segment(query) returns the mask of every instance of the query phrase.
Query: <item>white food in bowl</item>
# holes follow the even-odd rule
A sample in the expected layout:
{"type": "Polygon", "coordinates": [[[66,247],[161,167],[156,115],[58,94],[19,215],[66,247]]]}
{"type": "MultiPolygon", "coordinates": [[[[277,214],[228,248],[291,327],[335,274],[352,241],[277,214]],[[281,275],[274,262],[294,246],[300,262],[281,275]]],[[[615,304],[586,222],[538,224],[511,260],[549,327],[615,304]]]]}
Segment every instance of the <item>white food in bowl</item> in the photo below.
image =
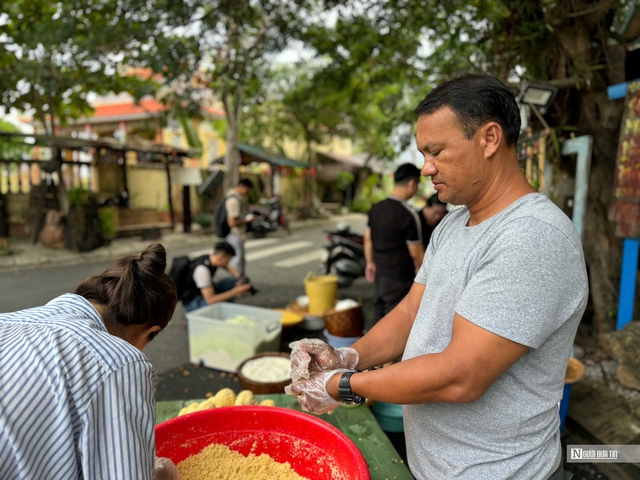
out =
{"type": "Polygon", "coordinates": [[[271,383],[282,382],[290,379],[291,365],[290,359],[284,357],[272,356],[264,356],[248,361],[244,364],[241,370],[241,374],[247,379],[254,382],[265,383],[271,383]]]}

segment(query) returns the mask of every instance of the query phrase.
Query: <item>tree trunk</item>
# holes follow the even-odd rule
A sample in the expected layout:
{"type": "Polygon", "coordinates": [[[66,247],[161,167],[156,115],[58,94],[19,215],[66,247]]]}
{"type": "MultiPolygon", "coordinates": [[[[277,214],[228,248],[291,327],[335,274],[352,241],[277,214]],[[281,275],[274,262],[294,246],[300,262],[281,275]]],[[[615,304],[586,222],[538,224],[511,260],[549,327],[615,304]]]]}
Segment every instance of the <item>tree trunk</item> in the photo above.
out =
{"type": "Polygon", "coordinates": [[[55,118],[56,113],[53,105],[53,101],[48,101],[51,126],[48,135],[48,142],[51,149],[52,157],[58,177],[57,194],[61,211],[67,216],[69,212],[69,203],[67,197],[67,192],[62,171],[63,160],[61,151],[55,144],[56,131],[55,126],[55,118]]]}
{"type": "Polygon", "coordinates": [[[594,311],[593,323],[599,335],[615,329],[615,318],[609,313],[617,309],[621,261],[622,239],[615,237],[613,224],[608,220],[608,214],[613,198],[613,189],[619,130],[622,113],[623,101],[614,102],[609,100],[605,91],[584,92],[581,98],[582,114],[581,119],[582,126],[581,130],[594,136],[593,156],[589,186],[589,195],[583,243],[590,276],[590,288],[594,311]]]}
{"type": "MultiPolygon", "coordinates": [[[[236,186],[239,180],[239,174],[240,156],[237,147],[239,139],[239,124],[235,115],[235,109],[231,108],[225,108],[227,115],[227,128],[226,137],[227,149],[225,154],[224,163],[225,168],[224,177],[224,188],[225,192],[236,186]]],[[[230,102],[224,102],[226,107],[230,102]]]]}
{"type": "MultiPolygon", "coordinates": [[[[605,7],[594,11],[588,20],[584,15],[578,19],[566,15],[567,11],[546,14],[553,18],[554,30],[558,41],[574,74],[581,78],[583,87],[578,90],[579,105],[578,124],[580,135],[592,135],[594,140],[589,185],[589,193],[583,241],[586,262],[589,274],[590,294],[594,312],[593,325],[599,335],[615,329],[615,320],[611,314],[617,307],[621,261],[621,239],[615,237],[613,225],[607,218],[613,197],[613,183],[623,102],[609,100],[606,89],[608,82],[606,70],[597,70],[591,67],[599,63],[602,51],[592,39],[605,7]]],[[[583,10],[592,5],[580,1],[573,9],[583,10]]],[[[566,4],[558,4],[558,9],[564,10],[570,7],[566,4]]]]}

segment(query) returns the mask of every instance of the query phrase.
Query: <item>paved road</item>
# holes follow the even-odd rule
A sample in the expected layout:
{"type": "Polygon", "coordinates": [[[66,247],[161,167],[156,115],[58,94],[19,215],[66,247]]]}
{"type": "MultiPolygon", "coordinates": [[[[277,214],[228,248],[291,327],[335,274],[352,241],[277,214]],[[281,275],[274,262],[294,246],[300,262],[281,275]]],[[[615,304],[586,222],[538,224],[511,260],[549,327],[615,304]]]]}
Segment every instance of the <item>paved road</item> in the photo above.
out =
{"type": "MultiPolygon", "coordinates": [[[[304,294],[303,280],[308,271],[318,272],[319,260],[326,237],[321,227],[296,231],[290,236],[282,232],[272,234],[263,239],[252,239],[247,242],[247,274],[260,292],[255,296],[242,298],[239,302],[264,307],[283,307],[298,296],[304,294]]],[[[101,262],[6,271],[0,272],[0,312],[14,311],[41,305],[61,294],[72,291],[84,279],[105,270],[112,262],[101,262]]],[[[166,330],[144,350],[158,373],[162,374],[189,363],[187,324],[184,310],[179,303],[172,320],[166,330]]],[[[339,292],[343,298],[351,298],[365,302],[369,311],[374,288],[361,278],[350,287],[339,292]]],[[[169,253],[169,262],[172,256],[188,254],[194,256],[205,254],[208,250],[174,250],[169,253]]],[[[365,224],[365,217],[352,222],[352,230],[363,232],[365,224]]],[[[306,332],[297,332],[302,336],[306,332]]]]}

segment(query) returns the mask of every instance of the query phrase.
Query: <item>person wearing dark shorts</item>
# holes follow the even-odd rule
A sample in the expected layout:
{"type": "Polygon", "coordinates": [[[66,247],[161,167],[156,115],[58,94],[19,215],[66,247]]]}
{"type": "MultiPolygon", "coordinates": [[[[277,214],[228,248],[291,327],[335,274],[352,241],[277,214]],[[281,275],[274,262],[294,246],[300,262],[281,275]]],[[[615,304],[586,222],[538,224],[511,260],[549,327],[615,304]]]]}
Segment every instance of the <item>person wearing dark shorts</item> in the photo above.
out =
{"type": "Polygon", "coordinates": [[[391,196],[373,206],[369,214],[368,227],[365,233],[366,278],[370,282],[375,282],[374,323],[378,321],[388,313],[404,298],[411,288],[416,274],[422,263],[424,253],[420,221],[417,213],[407,202],[417,191],[420,180],[420,170],[412,164],[404,164],[399,166],[394,175],[394,188],[391,196]]]}

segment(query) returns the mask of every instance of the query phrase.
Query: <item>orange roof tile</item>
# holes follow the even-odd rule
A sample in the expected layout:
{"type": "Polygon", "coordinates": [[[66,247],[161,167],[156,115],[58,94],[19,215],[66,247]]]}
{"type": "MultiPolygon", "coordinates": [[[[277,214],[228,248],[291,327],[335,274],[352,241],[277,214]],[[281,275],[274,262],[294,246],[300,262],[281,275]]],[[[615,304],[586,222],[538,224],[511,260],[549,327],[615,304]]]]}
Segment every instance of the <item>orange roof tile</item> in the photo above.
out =
{"type": "Polygon", "coordinates": [[[211,115],[216,116],[223,118],[227,116],[226,115],[224,111],[217,108],[207,106],[203,106],[202,109],[207,113],[211,115]]]}
{"type": "Polygon", "coordinates": [[[142,99],[138,105],[134,101],[120,103],[96,105],[92,117],[107,117],[149,113],[150,114],[154,114],[165,110],[165,106],[160,102],[155,99],[142,99]]]}

